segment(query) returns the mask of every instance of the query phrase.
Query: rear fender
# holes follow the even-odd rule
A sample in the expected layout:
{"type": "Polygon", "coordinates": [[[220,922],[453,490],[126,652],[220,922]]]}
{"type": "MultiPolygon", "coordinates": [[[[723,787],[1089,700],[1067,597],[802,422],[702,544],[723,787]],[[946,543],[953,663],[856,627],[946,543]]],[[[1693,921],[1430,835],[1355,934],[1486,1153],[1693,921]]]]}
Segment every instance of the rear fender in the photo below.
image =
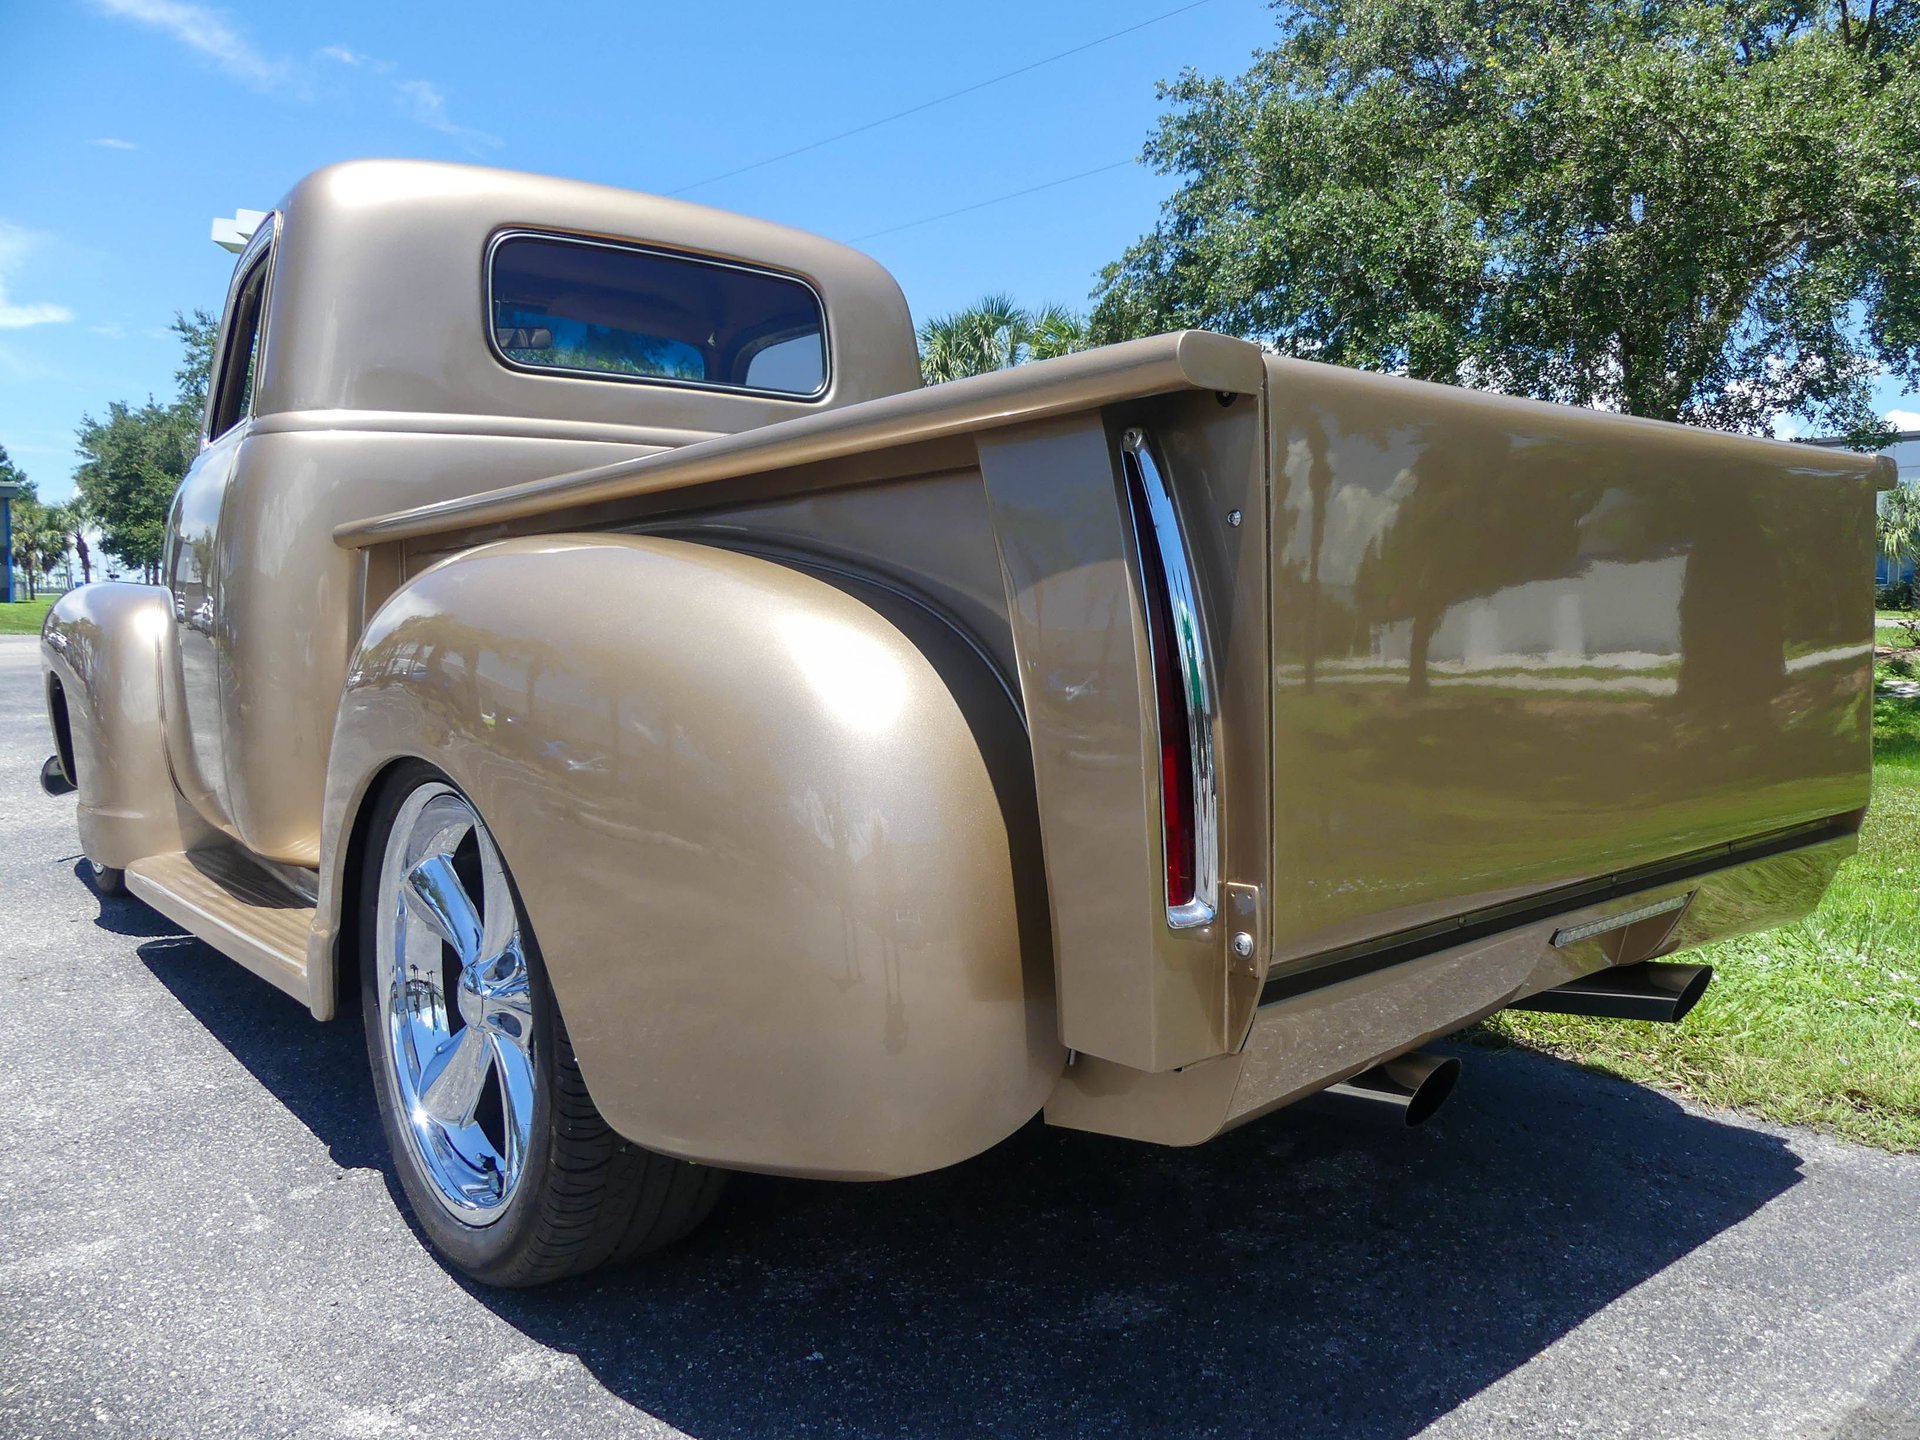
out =
{"type": "MultiPolygon", "coordinates": [[[[1006,689],[952,629],[899,598],[837,585],[762,558],[656,537],[586,536],[503,541],[447,560],[406,584],[372,619],[352,667],[335,728],[328,786],[321,915],[340,910],[356,814],[392,762],[416,755],[443,769],[475,801],[513,872],[596,1104],[621,1134],[670,1155],[734,1167],[837,1178],[885,1178],[952,1164],[993,1144],[1036,1114],[1066,1062],[1056,1034],[1044,888],[1024,734],[1006,689]]],[[[333,993],[331,934],[353,926],[340,915],[315,940],[316,995],[333,993]]]]}

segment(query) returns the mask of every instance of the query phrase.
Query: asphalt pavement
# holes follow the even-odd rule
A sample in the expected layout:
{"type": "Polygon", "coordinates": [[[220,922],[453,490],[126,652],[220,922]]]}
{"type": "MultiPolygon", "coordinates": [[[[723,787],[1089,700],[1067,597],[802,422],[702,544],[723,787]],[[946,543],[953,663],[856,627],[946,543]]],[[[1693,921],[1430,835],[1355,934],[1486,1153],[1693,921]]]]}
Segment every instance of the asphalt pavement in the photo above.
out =
{"type": "Polygon", "coordinates": [[[45,798],[35,777],[48,748],[34,641],[0,637],[0,1436],[20,1436],[750,1436],[1319,1436],[1920,1437],[1920,1162],[1717,1114],[1536,1056],[1472,1050],[1457,1096],[1428,1128],[1411,1133],[1290,1111],[1192,1151],[1162,1150],[1031,1126],[977,1161],[915,1180],[857,1187],[740,1176],[711,1223],[666,1258],[539,1292],[487,1292],[455,1278],[422,1246],[386,1167],[357,1024],[316,1024],[302,1008],[128,898],[97,899],[80,873],[70,798],[45,798]]]}

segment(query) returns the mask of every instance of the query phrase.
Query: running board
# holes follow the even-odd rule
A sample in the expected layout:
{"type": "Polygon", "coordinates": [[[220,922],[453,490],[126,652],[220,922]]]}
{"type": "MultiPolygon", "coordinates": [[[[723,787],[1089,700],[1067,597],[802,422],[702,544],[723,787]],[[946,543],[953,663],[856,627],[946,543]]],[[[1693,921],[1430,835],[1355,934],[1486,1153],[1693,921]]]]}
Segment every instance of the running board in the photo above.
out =
{"type": "Polygon", "coordinates": [[[305,946],[316,912],[312,902],[244,856],[226,849],[162,854],[135,861],[125,869],[126,888],[138,898],[209,945],[302,1002],[309,1000],[305,946]]]}

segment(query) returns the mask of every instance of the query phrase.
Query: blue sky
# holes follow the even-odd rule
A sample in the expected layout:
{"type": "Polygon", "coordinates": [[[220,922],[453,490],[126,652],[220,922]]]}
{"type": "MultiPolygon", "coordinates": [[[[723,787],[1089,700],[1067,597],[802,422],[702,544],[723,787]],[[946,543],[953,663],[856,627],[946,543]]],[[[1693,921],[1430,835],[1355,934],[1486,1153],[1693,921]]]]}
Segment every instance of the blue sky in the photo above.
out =
{"type": "MultiPolygon", "coordinates": [[[[0,108],[0,441],[50,499],[70,492],[74,427],[112,400],[170,396],[178,346],[165,327],[176,308],[218,307],[232,261],[207,238],[212,217],[268,207],[303,173],[357,155],[467,160],[665,192],[722,174],[1145,21],[1144,28],[901,120],[689,191],[686,198],[763,216],[859,244],[895,271],[919,319],[1002,288],[1029,302],[1083,304],[1099,268],[1151,225],[1171,181],[1126,164],[1017,199],[922,224],[916,221],[1135,157],[1160,110],[1153,85],[1185,68],[1237,74],[1273,31],[1264,0],[1161,0],[985,0],[939,7],[864,0],[831,5],[614,3],[218,5],[175,0],[3,0],[0,51],[11,58],[0,108]]],[[[1920,409],[1889,387],[1883,408],[1920,409]]]]}

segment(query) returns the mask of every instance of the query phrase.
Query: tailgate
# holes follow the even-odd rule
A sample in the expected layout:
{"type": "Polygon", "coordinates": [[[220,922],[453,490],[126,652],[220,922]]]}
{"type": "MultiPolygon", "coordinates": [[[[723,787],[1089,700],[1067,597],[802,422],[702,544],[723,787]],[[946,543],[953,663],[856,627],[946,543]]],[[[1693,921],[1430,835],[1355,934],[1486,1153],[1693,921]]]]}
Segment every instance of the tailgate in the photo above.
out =
{"type": "Polygon", "coordinates": [[[1273,655],[1274,967],[1594,879],[1860,810],[1870,781],[1875,461],[1856,454],[1745,438],[1270,358],[1273,655]]]}

